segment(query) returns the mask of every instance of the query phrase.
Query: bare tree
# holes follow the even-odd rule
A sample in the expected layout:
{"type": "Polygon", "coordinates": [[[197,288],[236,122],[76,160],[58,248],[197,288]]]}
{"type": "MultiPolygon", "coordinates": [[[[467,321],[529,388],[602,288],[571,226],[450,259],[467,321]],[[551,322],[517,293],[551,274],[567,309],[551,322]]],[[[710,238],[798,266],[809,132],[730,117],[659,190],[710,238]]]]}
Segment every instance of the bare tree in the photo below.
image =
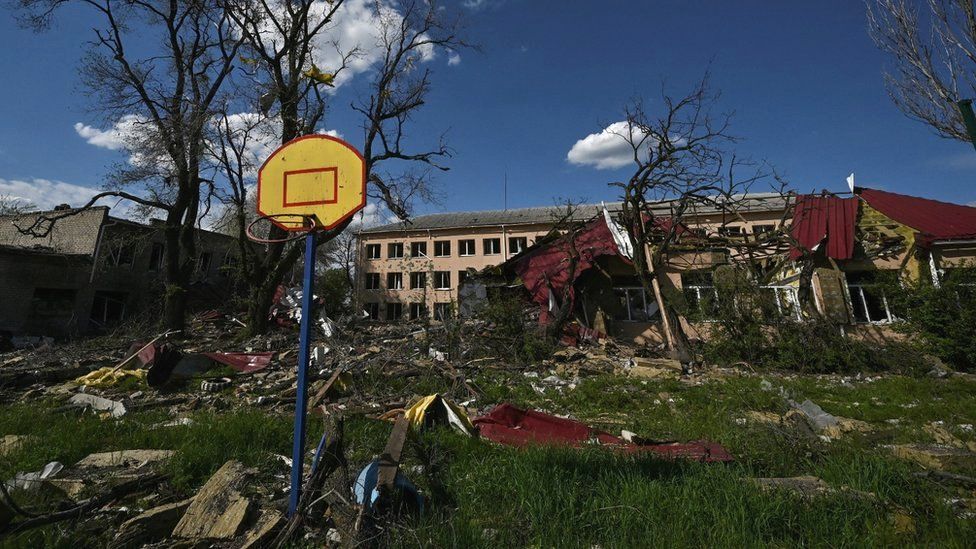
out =
{"type": "MultiPolygon", "coordinates": [[[[421,63],[436,50],[453,51],[466,45],[458,36],[458,23],[436,2],[406,0],[392,3],[376,2],[371,5],[382,55],[373,68],[367,97],[352,107],[363,116],[363,155],[365,160],[369,197],[380,201],[402,220],[409,217],[412,200],[430,198],[430,172],[415,165],[446,171],[438,161],[451,153],[441,140],[433,150],[408,150],[405,135],[411,117],[423,106],[430,89],[430,70],[421,63]]],[[[321,92],[322,86],[329,86],[350,61],[362,53],[357,50],[340,51],[341,66],[320,68],[316,60],[316,38],[330,29],[334,17],[343,9],[343,1],[337,0],[321,11],[323,3],[310,0],[297,0],[274,4],[242,1],[230,1],[228,8],[247,38],[248,52],[261,66],[252,74],[265,92],[258,100],[260,112],[274,117],[279,125],[281,143],[286,143],[296,137],[320,131],[329,96],[321,92]]],[[[302,245],[282,242],[268,245],[261,253],[240,234],[244,274],[251,286],[248,316],[249,330],[257,334],[265,330],[275,289],[301,256],[302,245]]],[[[224,116],[220,147],[228,145],[229,154],[216,154],[234,188],[233,201],[244,219],[247,191],[254,174],[240,165],[247,147],[244,141],[255,137],[256,124],[237,134],[224,116]]],[[[351,220],[319,235],[319,243],[327,242],[346,230],[351,220]]],[[[270,238],[283,240],[284,232],[272,227],[270,238]]]]}
{"type": "Polygon", "coordinates": [[[674,97],[663,91],[660,111],[656,114],[649,113],[639,99],[626,109],[626,128],[621,135],[633,150],[634,170],[628,180],[610,184],[621,189],[623,202],[621,215],[623,224],[631,239],[634,271],[648,295],[653,295],[661,315],[661,325],[666,345],[675,357],[685,363],[691,360],[690,348],[675,307],[664,297],[668,281],[665,272],[669,254],[689,239],[697,240],[692,249],[711,247],[740,248],[746,253],[765,257],[774,252],[766,246],[772,242],[774,250],[785,231],[782,227],[759,240],[729,238],[721,229],[708,234],[690,226],[702,211],[717,212],[722,219],[721,226],[741,219],[740,209],[752,184],[775,175],[768,167],[738,158],[728,149],[737,139],[729,133],[731,115],[712,113],[718,94],[709,87],[708,74],[684,97],[674,97]],[[654,211],[662,202],[668,205],[668,212],[654,211]]]}
{"type": "MultiPolygon", "coordinates": [[[[208,3],[189,0],[19,0],[26,21],[39,30],[47,26],[59,8],[73,3],[87,6],[100,16],[102,27],[94,29],[94,38],[81,70],[84,83],[95,99],[94,106],[112,120],[125,120],[131,123],[124,147],[131,155],[130,164],[122,167],[115,176],[115,189],[96,194],[83,208],[91,207],[98,199],[108,196],[123,198],[140,206],[165,212],[165,263],[166,287],[163,322],[169,329],[181,329],[185,322],[188,289],[196,264],[196,226],[206,204],[200,198],[212,190],[212,181],[206,177],[205,148],[215,108],[244,38],[234,31],[232,22],[223,11],[208,3]],[[144,192],[126,192],[122,187],[138,183],[144,184],[144,192]]],[[[27,232],[50,231],[57,214],[22,230],[27,232]]]]}
{"type": "Polygon", "coordinates": [[[939,136],[966,141],[970,141],[961,114],[954,103],[962,99],[971,99],[976,93],[976,7],[972,0],[927,0],[923,2],[900,0],[867,0],[867,17],[870,36],[879,48],[889,56],[892,65],[885,74],[885,81],[890,97],[902,112],[911,118],[928,124],[939,136]]]}

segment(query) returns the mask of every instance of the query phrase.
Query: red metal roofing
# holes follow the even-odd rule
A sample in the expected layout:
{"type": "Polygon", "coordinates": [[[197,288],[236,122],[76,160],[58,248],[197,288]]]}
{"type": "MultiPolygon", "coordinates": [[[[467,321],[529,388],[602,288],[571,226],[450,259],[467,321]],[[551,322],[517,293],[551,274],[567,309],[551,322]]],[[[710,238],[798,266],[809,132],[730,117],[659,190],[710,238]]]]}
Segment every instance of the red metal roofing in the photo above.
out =
{"type": "Polygon", "coordinates": [[[870,206],[895,221],[912,228],[918,232],[918,241],[923,245],[939,240],[976,239],[976,208],[906,195],[871,189],[857,189],[859,196],[870,206]]]}
{"type": "Polygon", "coordinates": [[[791,248],[790,257],[796,259],[803,255],[803,250],[812,250],[826,239],[826,255],[834,259],[848,259],[853,255],[854,239],[854,228],[857,216],[858,202],[856,198],[841,198],[833,196],[807,195],[798,195],[794,211],[791,235],[798,245],[791,248]]]}
{"type": "MultiPolygon", "coordinates": [[[[546,322],[550,288],[558,295],[567,284],[572,285],[581,274],[590,268],[597,258],[606,255],[620,255],[613,236],[602,215],[592,220],[572,237],[567,235],[549,244],[528,252],[516,262],[514,269],[531,295],[534,302],[542,306],[543,312],[540,322],[546,322]],[[568,270],[570,253],[572,249],[571,243],[575,245],[578,258],[575,275],[571,281],[568,270]]],[[[574,292],[570,287],[569,300],[574,301],[574,292]]]]}

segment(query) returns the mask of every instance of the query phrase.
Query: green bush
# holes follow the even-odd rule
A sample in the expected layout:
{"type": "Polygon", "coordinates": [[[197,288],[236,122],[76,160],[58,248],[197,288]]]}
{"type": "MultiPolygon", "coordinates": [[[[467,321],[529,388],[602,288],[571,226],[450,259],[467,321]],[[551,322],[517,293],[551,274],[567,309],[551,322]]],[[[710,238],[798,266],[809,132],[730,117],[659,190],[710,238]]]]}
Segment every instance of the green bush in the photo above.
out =
{"type": "Polygon", "coordinates": [[[743,361],[755,366],[815,373],[846,373],[889,370],[906,371],[912,368],[912,351],[902,344],[890,344],[883,348],[845,336],[840,327],[821,319],[809,319],[799,323],[791,314],[781,314],[776,306],[774,294],[754,283],[748,273],[740,269],[727,268],[716,272],[715,284],[719,297],[709,308],[711,336],[703,345],[702,352],[708,362],[726,364],[743,361]]]}
{"type": "Polygon", "coordinates": [[[531,363],[549,356],[553,350],[553,346],[536,325],[526,318],[526,301],[514,295],[500,295],[491,297],[477,312],[475,316],[491,325],[491,334],[488,340],[494,352],[499,353],[503,356],[511,356],[524,363],[531,363]]]}
{"type": "Polygon", "coordinates": [[[971,371],[976,370],[976,268],[960,268],[949,271],[939,287],[933,286],[924,275],[920,281],[900,284],[888,283],[884,290],[897,315],[903,320],[897,327],[901,331],[918,336],[915,340],[921,351],[936,356],[955,369],[971,371]]]}

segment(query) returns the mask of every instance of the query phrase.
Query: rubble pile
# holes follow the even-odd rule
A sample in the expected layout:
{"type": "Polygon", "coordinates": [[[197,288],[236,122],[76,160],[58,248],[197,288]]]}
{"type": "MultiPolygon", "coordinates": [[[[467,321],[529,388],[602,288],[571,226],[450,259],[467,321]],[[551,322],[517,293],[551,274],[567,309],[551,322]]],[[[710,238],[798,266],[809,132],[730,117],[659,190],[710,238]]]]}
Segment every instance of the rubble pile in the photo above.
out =
{"type": "MultiPolygon", "coordinates": [[[[717,442],[650,440],[628,430],[616,435],[551,411],[524,409],[490,399],[474,378],[504,372],[524,381],[543,403],[555,395],[570,395],[590,376],[616,376],[634,385],[653,383],[697,386],[732,376],[760,377],[750,368],[704,368],[653,355],[660,350],[595,337],[555,349],[548,358],[529,364],[501,354],[491,325],[473,319],[461,325],[375,324],[353,326],[323,318],[317,325],[309,371],[308,410],[325,431],[304,465],[303,486],[297,514],[287,516],[289,457],[271,456],[275,470],[249,468],[234,458],[222,464],[193,493],[173,488],[169,474],[175,451],[142,447],[93,453],[74,463],[48,462],[44,467],[0,480],[0,537],[67,520],[111,526],[115,547],[164,546],[279,547],[305,539],[317,545],[354,545],[374,538],[383,527],[383,516],[422,512],[427,502],[411,479],[418,471],[399,467],[409,433],[443,425],[463,436],[503,445],[554,444],[570,447],[603,446],[609,451],[715,463],[731,462],[735,457],[717,442]],[[384,451],[365,463],[348,464],[344,420],[355,415],[388,422],[389,438],[384,451]],[[27,509],[17,503],[33,493],[52,505],[27,509]]],[[[134,412],[150,411],[164,417],[148,427],[162,429],[193,424],[192,413],[247,409],[291,419],[297,395],[296,342],[292,316],[279,310],[284,326],[258,338],[239,339],[240,321],[215,312],[198,316],[185,333],[163,333],[135,339],[105,338],[54,347],[47,345],[0,355],[0,403],[52,402],[67,418],[91,413],[106,422],[126,422],[134,412]]],[[[832,414],[813,401],[797,398],[766,380],[755,380],[759,392],[778,392],[785,411],[751,411],[734,424],[790,429],[816,445],[873,431],[872,424],[832,414]]],[[[894,445],[890,453],[928,468],[937,482],[967,483],[971,478],[939,471],[961,463],[969,467],[973,448],[936,423],[924,428],[935,444],[894,445]]],[[[875,497],[843,487],[834,488],[815,476],[751,479],[762,490],[788,490],[809,498],[838,493],[860,497],[875,497]]],[[[0,457],[30,444],[32,438],[15,433],[0,433],[0,457]]],[[[661,390],[654,401],[678,416],[683,400],[661,390]]],[[[612,424],[617,420],[603,415],[596,423],[612,424]]]]}

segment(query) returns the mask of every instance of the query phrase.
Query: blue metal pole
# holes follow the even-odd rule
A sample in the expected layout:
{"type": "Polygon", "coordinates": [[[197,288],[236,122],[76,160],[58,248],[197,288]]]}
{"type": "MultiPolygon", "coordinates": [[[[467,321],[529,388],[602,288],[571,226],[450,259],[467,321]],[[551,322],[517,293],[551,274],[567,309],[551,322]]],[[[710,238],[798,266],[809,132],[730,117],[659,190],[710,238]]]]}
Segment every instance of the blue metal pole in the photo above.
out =
{"type": "Polygon", "coordinates": [[[307,372],[310,355],[310,351],[314,286],[316,237],[315,232],[309,232],[306,237],[304,273],[298,361],[297,390],[292,459],[290,499],[288,517],[293,516],[297,509],[302,487],[306,422],[307,372]]]}

